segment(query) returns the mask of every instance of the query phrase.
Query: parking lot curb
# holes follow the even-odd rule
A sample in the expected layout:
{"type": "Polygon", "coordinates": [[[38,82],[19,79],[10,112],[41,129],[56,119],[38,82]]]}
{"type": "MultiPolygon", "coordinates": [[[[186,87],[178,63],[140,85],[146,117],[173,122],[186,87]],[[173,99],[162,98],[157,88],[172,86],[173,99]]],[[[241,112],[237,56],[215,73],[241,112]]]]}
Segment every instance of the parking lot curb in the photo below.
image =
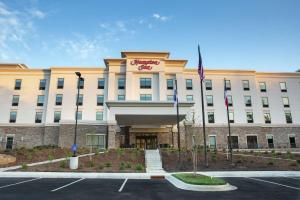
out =
{"type": "Polygon", "coordinates": [[[300,177],[300,171],[211,171],[207,172],[196,172],[199,174],[216,177],[300,177]]]}

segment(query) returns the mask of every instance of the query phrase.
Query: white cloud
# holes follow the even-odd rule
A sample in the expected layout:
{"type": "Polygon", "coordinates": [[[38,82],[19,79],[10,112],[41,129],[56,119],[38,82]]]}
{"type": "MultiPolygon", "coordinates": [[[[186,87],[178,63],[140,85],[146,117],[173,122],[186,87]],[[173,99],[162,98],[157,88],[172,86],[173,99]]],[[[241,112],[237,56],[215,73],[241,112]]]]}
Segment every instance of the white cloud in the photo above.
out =
{"type": "Polygon", "coordinates": [[[28,12],[34,17],[41,19],[45,18],[46,14],[40,10],[36,9],[33,9],[28,12]]]}
{"type": "Polygon", "coordinates": [[[168,16],[164,16],[157,13],[154,13],[152,16],[153,18],[160,21],[165,22],[171,19],[172,18],[168,16]]]}

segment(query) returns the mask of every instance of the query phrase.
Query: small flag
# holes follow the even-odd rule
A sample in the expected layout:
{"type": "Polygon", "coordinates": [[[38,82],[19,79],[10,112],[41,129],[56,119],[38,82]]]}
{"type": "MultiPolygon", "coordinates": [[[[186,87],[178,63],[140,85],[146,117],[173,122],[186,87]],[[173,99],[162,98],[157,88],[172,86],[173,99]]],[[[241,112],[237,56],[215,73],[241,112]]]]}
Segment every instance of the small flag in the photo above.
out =
{"type": "Polygon", "coordinates": [[[224,98],[226,107],[228,108],[229,103],[228,102],[228,98],[226,84],[226,80],[224,80],[224,98]]]}
{"type": "Polygon", "coordinates": [[[200,51],[200,47],[198,44],[198,50],[199,60],[198,69],[198,73],[200,77],[201,81],[203,81],[205,79],[204,70],[202,63],[202,59],[200,51]]]}

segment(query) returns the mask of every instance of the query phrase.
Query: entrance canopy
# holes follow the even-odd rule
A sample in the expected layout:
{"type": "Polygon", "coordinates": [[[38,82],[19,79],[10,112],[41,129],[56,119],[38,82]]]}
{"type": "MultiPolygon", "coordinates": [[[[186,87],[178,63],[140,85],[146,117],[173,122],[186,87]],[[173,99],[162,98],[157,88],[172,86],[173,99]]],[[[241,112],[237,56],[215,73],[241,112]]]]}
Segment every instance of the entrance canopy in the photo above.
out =
{"type": "MultiPolygon", "coordinates": [[[[173,102],[154,102],[128,101],[124,102],[116,101],[107,101],[106,104],[108,108],[109,112],[109,121],[115,121],[121,125],[167,125],[176,124],[177,122],[176,108],[173,102]]],[[[191,108],[194,104],[194,102],[179,102],[179,117],[180,121],[184,119],[187,113],[191,111],[191,108]]]]}

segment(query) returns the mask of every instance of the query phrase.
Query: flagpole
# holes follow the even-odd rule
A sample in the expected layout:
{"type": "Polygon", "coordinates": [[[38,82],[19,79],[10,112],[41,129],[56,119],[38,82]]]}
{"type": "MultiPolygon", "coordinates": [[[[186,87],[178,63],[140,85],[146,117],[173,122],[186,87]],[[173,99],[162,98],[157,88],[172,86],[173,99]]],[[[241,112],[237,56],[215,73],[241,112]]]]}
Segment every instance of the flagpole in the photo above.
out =
{"type": "Polygon", "coordinates": [[[203,91],[203,82],[200,77],[201,91],[201,96],[202,112],[202,118],[203,130],[203,134],[204,150],[205,162],[205,166],[208,167],[207,153],[206,142],[206,138],[205,123],[205,119],[204,106],[203,91]]]}
{"type": "Polygon", "coordinates": [[[180,142],[180,130],[179,121],[180,123],[179,118],[179,109],[178,94],[177,79],[175,79],[176,95],[176,101],[177,117],[177,132],[178,130],[177,140],[179,155],[179,164],[180,162],[180,152],[181,148],[180,145],[181,147],[180,142]]]}
{"type": "MultiPolygon", "coordinates": [[[[229,112],[228,103],[226,106],[227,113],[228,129],[229,137],[228,141],[230,156],[230,161],[232,164],[232,147],[231,136],[230,121],[229,116],[229,112]]],[[[224,77],[224,90],[226,87],[226,80],[224,77]]]]}

